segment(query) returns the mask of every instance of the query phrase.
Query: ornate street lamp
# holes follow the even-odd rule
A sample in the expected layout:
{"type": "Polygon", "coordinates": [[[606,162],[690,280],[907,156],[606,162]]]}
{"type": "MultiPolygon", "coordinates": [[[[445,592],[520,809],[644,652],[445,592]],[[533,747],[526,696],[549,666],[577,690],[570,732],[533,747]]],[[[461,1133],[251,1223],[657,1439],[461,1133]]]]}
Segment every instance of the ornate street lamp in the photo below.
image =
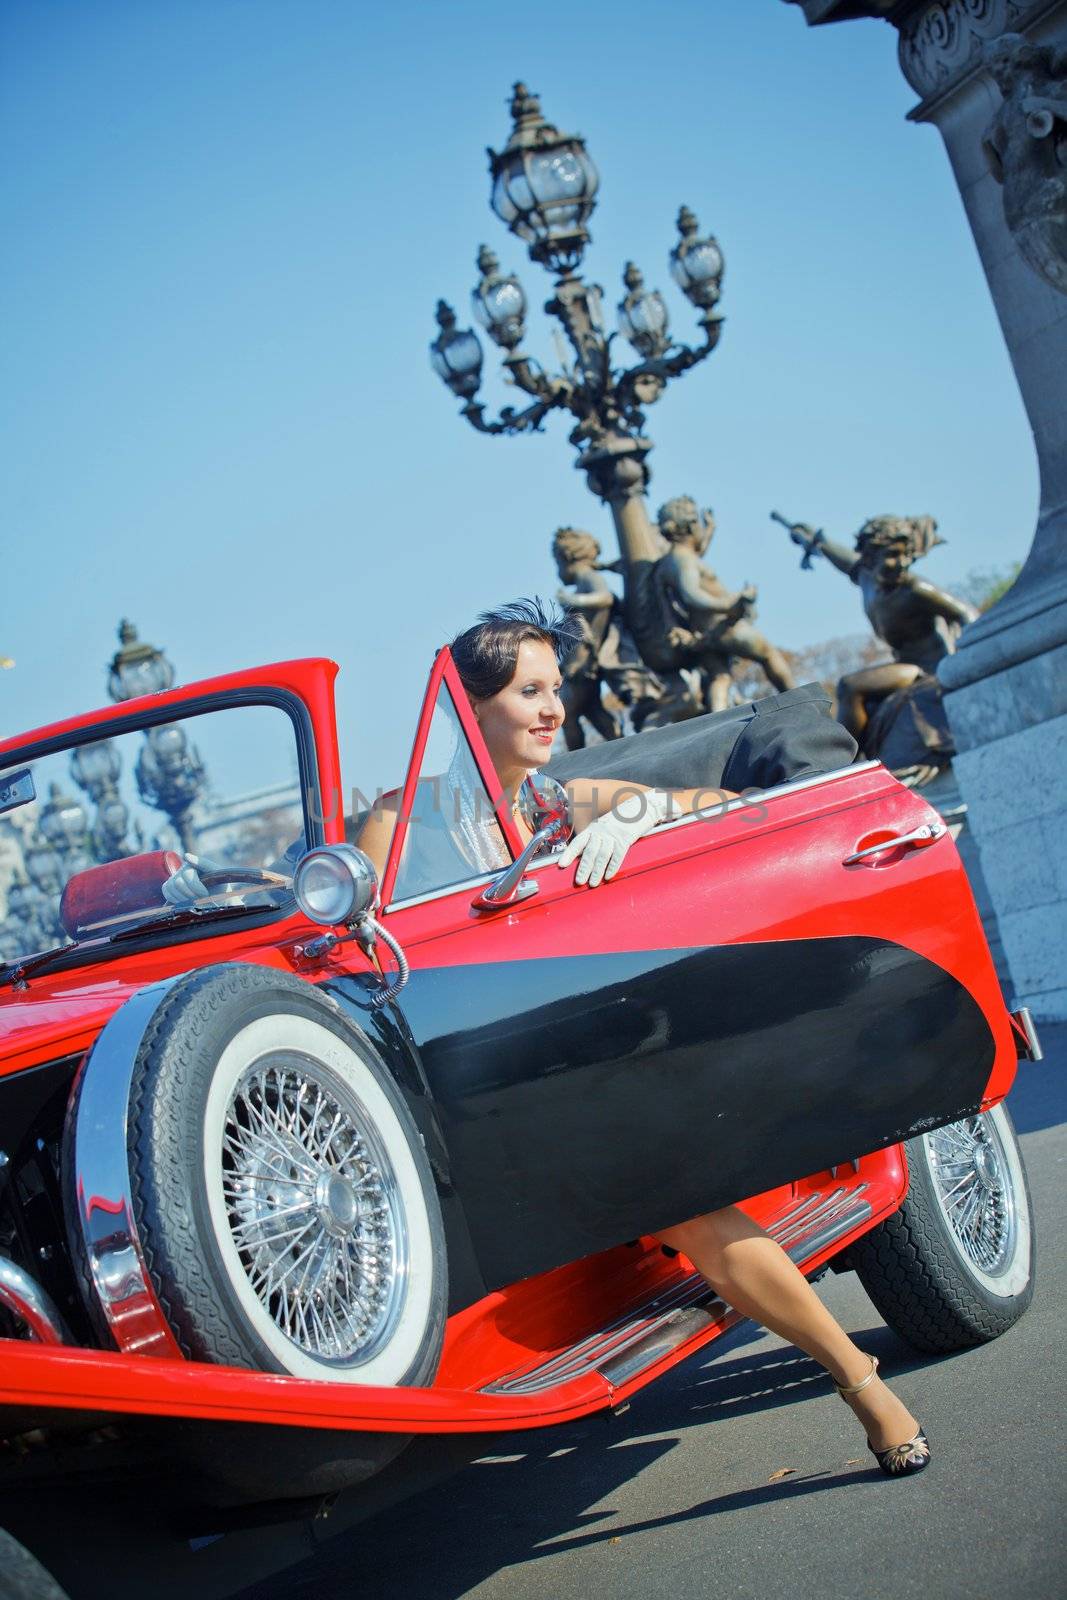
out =
{"type": "Polygon", "coordinates": [[[135,775],[140,796],[150,806],[163,811],[169,818],[185,851],[195,850],[196,836],[191,813],[205,785],[205,769],[196,747],[189,743],[184,728],[178,724],[164,724],[148,729],[135,768],[135,775]]]}
{"type": "Polygon", "coordinates": [[[42,944],[50,942],[64,934],[58,919],[60,899],[67,875],[62,858],[57,851],[38,831],[24,847],[23,862],[29,881],[25,895],[15,899],[15,914],[20,918],[35,941],[42,944]]]}
{"type": "MultiPolygon", "coordinates": [[[[145,803],[166,813],[186,851],[196,847],[191,813],[205,786],[205,770],[197,749],[189,743],[184,728],[178,724],[166,724],[148,729],[134,771],[139,792],[145,803]]],[[[120,650],[114,656],[109,669],[108,690],[111,699],[120,702],[141,695],[163,692],[174,684],[174,669],[164,652],[139,640],[136,627],[124,618],[119,627],[120,650]]],[[[112,806],[106,826],[101,817],[94,833],[105,847],[119,854],[130,853],[114,831],[119,819],[112,806]]]]}
{"type": "Polygon", "coordinates": [[[123,859],[141,852],[143,845],[143,837],[139,825],[134,827],[132,838],[128,837],[130,826],[129,810],[116,791],[106,795],[99,806],[91,836],[93,854],[98,862],[105,863],[123,859]]]}
{"type": "Polygon", "coordinates": [[[117,791],[121,768],[121,758],[113,742],[105,739],[77,746],[71,756],[71,772],[75,781],[98,806],[106,795],[117,791]]]}
{"type": "Polygon", "coordinates": [[[112,658],[108,679],[108,694],[113,701],[120,702],[143,695],[160,692],[171,687],[174,681],[174,669],[165,655],[155,647],[139,640],[136,627],[126,619],[122,619],[118,632],[121,647],[112,658]]]}
{"type": "Polygon", "coordinates": [[[554,408],[570,412],[575,421],[570,437],[591,490],[612,508],[626,572],[661,555],[663,544],[650,521],[643,497],[650,474],[645,460],[653,444],[643,436],[643,408],[658,399],[669,381],[705,359],[718,344],[723,320],[718,310],[724,259],[714,238],[700,237],[696,217],[683,206],[678,219],[680,238],[670,256],[671,274],[700,314],[701,343],[691,346],[671,340],[666,302],[656,289],[646,290],[640,273],[630,262],[623,277],[627,292],[619,307],[619,328],[640,357],[636,365],[620,370],[612,366],[612,335],[605,328],[601,289],[577,277],[600,179],[580,137],[562,133],[544,118],[537,98],[518,82],[511,97],[512,132],[502,152],[489,151],[492,209],[527,246],[531,258],[557,275],[554,294],[545,309],[560,322],[576,359],[552,376],[519,349],[524,337],[526,297],[515,275],[502,272],[496,256],[484,245],[477,258],[481,277],[473,292],[474,317],[503,352],[507,379],[532,399],[523,411],[508,406],[491,419],[476,398],[481,382],[482,348],[474,331],[458,329],[454,312],[438,302],[439,333],[430,348],[434,369],[462,403],[462,414],[480,433],[509,435],[536,430],[554,408]]]}
{"type": "Polygon", "coordinates": [[[67,874],[76,869],[71,863],[86,861],[89,821],[85,808],[74,798],[64,793],[58,783],[52,782],[49,789],[49,800],[42,808],[38,817],[37,830],[44,840],[58,855],[67,867],[67,874]]]}
{"type": "Polygon", "coordinates": [[[97,862],[104,863],[121,859],[139,852],[139,843],[126,839],[130,821],[128,809],[120,796],[119,785],[122,763],[120,754],[113,740],[101,740],[76,747],[71,757],[71,772],[76,783],[85,791],[97,808],[90,835],[92,852],[97,862]]]}
{"type": "Polygon", "coordinates": [[[45,892],[25,876],[16,876],[7,890],[7,921],[4,928],[9,958],[26,953],[54,941],[62,932],[57,923],[58,890],[45,892]]]}

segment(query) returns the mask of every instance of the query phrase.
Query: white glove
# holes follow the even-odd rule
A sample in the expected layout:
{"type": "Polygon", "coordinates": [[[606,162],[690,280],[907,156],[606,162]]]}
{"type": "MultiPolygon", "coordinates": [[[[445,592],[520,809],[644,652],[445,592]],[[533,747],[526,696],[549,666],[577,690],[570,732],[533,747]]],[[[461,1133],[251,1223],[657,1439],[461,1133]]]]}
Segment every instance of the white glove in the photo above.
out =
{"type": "Polygon", "coordinates": [[[628,791],[608,811],[572,837],[556,864],[562,869],[581,857],[574,882],[595,887],[616,874],[630,846],[638,839],[649,833],[661,822],[672,815],[672,797],[662,790],[628,791]]]}
{"type": "Polygon", "coordinates": [[[184,908],[210,897],[210,892],[198,875],[196,858],[187,856],[183,865],[161,885],[162,898],[172,906],[184,908]]]}

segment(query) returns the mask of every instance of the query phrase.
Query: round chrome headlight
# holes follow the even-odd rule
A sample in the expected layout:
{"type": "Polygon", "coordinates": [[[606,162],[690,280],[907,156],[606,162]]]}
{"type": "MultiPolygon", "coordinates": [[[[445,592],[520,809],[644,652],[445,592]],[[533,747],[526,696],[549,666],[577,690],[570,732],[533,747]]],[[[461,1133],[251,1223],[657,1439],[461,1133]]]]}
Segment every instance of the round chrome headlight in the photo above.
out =
{"type": "Polygon", "coordinates": [[[300,910],[310,920],[326,926],[350,923],[376,904],[378,886],[375,868],[369,857],[354,846],[343,844],[315,848],[307,852],[296,865],[293,882],[293,892],[300,910]]]}

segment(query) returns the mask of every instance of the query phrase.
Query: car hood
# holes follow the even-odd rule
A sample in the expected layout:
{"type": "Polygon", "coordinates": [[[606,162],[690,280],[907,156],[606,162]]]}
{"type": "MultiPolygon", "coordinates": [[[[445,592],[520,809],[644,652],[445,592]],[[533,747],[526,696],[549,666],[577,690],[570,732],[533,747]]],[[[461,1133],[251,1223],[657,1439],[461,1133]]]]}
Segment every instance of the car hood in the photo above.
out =
{"type": "MultiPolygon", "coordinates": [[[[92,1046],[98,1033],[125,1001],[144,986],[210,962],[202,945],[194,952],[189,946],[137,953],[101,966],[68,969],[60,973],[30,974],[25,990],[0,989],[0,1077],[66,1055],[80,1054],[92,1046]]],[[[245,941],[229,937],[215,960],[251,960],[293,971],[292,961],[276,946],[267,947],[254,934],[245,941]]]]}
{"type": "Polygon", "coordinates": [[[2,1075],[64,1055],[82,1052],[92,1044],[97,1034],[113,1014],[144,982],[135,980],[82,983],[78,986],[44,992],[44,981],[30,977],[28,989],[0,1001],[0,1049],[4,1055],[0,1070],[2,1075]]]}

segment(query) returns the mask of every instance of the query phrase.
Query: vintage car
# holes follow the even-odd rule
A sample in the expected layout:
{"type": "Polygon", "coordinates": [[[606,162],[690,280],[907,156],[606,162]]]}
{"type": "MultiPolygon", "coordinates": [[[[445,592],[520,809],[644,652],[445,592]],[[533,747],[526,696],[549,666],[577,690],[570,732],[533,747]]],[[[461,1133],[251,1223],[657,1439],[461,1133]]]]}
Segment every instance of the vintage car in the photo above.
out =
{"type": "MultiPolygon", "coordinates": [[[[129,701],[0,744],[0,956],[0,1520],[71,1584],[71,1554],[55,1523],[33,1534],[25,1506],[104,1482],[163,1483],[183,1538],[281,1516],[374,1477],[415,1436],[536,1428],[612,1408],[738,1322],[686,1261],[658,1245],[654,1232],[714,1206],[741,1201],[807,1272],[856,1269],[883,1318],[920,1351],[950,1352],[998,1336],[1022,1314],[1032,1293],[1033,1233],[1022,1160],[1003,1098],[1036,1039],[1025,1014],[1008,1014],[954,842],[936,812],[876,763],[791,765],[780,731],[822,710],[809,698],[767,702],[775,722],[727,712],[685,726],[686,748],[735,748],[754,726],[775,733],[760,788],[664,824],[633,847],[613,881],[591,890],[556,863],[569,824],[560,790],[541,780],[527,794],[536,836],[523,848],[447,649],[435,657],[381,881],[352,840],[376,795],[342,785],[329,661],[291,661],[129,701]],[[472,796],[479,826],[497,819],[514,861],[494,875],[464,865],[472,796]],[[420,828],[458,848],[414,849],[420,828]]],[[[609,753],[641,780],[660,735],[644,732],[609,753]]]]}

